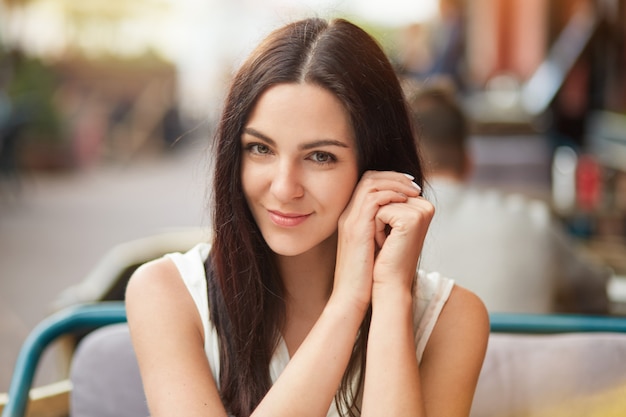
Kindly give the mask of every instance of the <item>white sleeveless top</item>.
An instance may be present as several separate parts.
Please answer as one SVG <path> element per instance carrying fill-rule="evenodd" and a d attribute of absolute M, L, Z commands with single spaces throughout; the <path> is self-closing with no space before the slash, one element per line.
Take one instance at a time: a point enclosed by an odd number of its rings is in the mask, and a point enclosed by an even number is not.
<path fill-rule="evenodd" d="M 172 253 L 164 256 L 174 262 L 197 307 L 201 319 L 205 337 L 204 344 L 205 350 L 214 379 L 219 387 L 219 374 L 220 368 L 218 336 L 215 327 L 211 321 L 209 313 L 207 286 L 204 263 L 210 252 L 210 243 L 200 243 L 186 253 Z M 426 344 L 453 286 L 453 281 L 434 272 L 428 273 L 419 269 L 413 304 L 414 318 L 413 323 L 415 339 L 417 360 L 421 360 Z M 275 382 L 290 360 L 286 345 L 282 338 L 270 362 L 270 375 L 272 382 Z M 339 416 L 334 400 L 326 417 L 334 417 Z"/>

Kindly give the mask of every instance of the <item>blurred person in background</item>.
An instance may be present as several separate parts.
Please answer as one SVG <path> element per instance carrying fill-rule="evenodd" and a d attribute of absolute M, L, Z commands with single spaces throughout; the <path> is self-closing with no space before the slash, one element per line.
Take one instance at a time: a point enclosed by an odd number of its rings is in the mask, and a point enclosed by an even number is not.
<path fill-rule="evenodd" d="M 468 183 L 472 170 L 472 161 L 468 145 L 468 122 L 451 89 L 432 86 L 409 92 L 409 100 L 417 127 L 419 143 L 425 158 L 426 177 L 428 185 L 424 193 L 436 207 L 436 214 L 430 226 L 420 262 L 421 269 L 440 271 L 478 294 L 491 312 L 540 313 L 561 312 L 574 313 L 607 314 L 609 306 L 606 286 L 611 274 L 609 269 L 586 258 L 552 216 L 549 206 L 543 202 L 524 197 L 520 194 L 509 194 L 493 189 L 481 189 Z"/>
<path fill-rule="evenodd" d="M 488 314 L 478 297 L 439 274 L 416 271 L 419 255 L 433 213 L 431 204 L 419 195 L 423 175 L 407 105 L 393 67 L 376 41 L 360 28 L 344 20 L 305 19 L 277 29 L 259 44 L 234 77 L 215 136 L 212 243 L 202 243 L 185 254 L 171 254 L 140 267 L 130 280 L 126 294 L 128 320 L 151 415 L 272 416 L 468 416 L 489 335 Z"/>

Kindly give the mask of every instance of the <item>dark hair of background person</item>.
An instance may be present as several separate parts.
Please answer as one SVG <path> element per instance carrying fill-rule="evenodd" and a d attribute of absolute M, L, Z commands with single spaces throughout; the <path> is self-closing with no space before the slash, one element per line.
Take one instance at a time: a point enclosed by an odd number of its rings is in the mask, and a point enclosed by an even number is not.
<path fill-rule="evenodd" d="M 352 123 L 357 144 L 359 170 L 361 174 L 367 170 L 391 170 L 412 174 L 419 185 L 423 184 L 422 167 L 416 150 L 412 125 L 404 95 L 392 66 L 378 43 L 363 30 L 345 20 L 337 19 L 329 21 L 313 18 L 292 23 L 271 33 L 249 56 L 233 79 L 216 132 L 214 179 L 212 198 L 213 238 L 211 254 L 205 265 L 207 272 L 210 312 L 219 336 L 220 350 L 220 388 L 222 399 L 228 411 L 235 416 L 248 416 L 271 387 L 269 364 L 280 337 L 280 332 L 285 320 L 284 289 L 271 251 L 265 242 L 245 201 L 241 178 L 241 135 L 253 108 L 262 94 L 270 87 L 284 83 L 309 83 L 322 87 L 336 96 L 344 105 Z M 335 399 L 340 410 L 354 416 L 358 407 L 356 398 L 363 385 L 365 354 L 370 317 L 368 312 L 363 323 L 350 361 Z M 359 380 L 357 392 L 352 392 L 353 377 Z"/>
<path fill-rule="evenodd" d="M 462 178 L 467 175 L 469 168 L 467 141 L 469 130 L 469 124 L 463 110 L 457 102 L 452 92 L 444 88 L 434 87 L 427 87 L 410 94 L 408 98 L 417 131 L 417 136 L 424 159 L 428 166 L 428 171 L 436 173 L 447 173 Z"/>

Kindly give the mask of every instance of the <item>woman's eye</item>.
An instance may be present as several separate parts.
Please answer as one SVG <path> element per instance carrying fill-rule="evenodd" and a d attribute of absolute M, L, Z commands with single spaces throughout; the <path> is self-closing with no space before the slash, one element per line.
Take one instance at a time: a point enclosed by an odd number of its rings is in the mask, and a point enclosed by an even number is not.
<path fill-rule="evenodd" d="M 270 153 L 270 150 L 268 146 L 261 144 L 255 143 L 247 146 L 248 151 L 254 154 L 264 155 Z"/>
<path fill-rule="evenodd" d="M 331 163 L 336 161 L 336 159 L 332 154 L 325 152 L 314 152 L 311 156 L 311 158 L 314 162 L 322 164 L 326 164 Z"/>

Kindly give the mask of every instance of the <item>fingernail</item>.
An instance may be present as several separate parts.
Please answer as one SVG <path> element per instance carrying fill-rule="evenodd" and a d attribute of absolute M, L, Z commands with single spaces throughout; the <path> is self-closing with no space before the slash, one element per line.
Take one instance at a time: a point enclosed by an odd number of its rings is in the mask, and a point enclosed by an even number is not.
<path fill-rule="evenodd" d="M 402 174 L 408 178 L 408 179 L 413 180 L 415 179 L 415 177 L 409 174 L 405 173 Z"/>
<path fill-rule="evenodd" d="M 417 190 L 421 192 L 422 189 L 421 188 L 418 184 L 413 181 L 411 183 Z"/>

